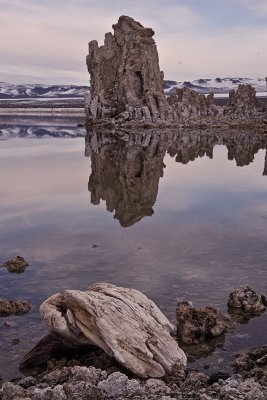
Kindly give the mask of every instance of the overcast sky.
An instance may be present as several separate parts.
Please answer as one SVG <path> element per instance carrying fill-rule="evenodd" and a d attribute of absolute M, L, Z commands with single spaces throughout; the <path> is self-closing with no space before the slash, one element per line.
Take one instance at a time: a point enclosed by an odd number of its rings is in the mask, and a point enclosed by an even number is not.
<path fill-rule="evenodd" d="M 88 84 L 89 78 L 85 63 L 89 40 L 97 39 L 102 45 L 105 32 L 113 31 L 112 26 L 120 15 L 128 15 L 139 21 L 145 26 L 154 28 L 161 66 L 166 79 L 185 80 L 234 76 L 255 78 L 267 76 L 267 0 L 103 0 L 0 0 L 0 81 L 15 83 L 51 83 Z"/>

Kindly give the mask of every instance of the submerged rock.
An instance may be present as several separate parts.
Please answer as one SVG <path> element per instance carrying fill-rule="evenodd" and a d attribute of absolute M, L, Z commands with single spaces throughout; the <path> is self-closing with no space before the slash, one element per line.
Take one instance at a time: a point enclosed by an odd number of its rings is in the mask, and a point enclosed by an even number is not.
<path fill-rule="evenodd" d="M 231 307 L 235 310 L 237 309 L 246 313 L 253 314 L 261 313 L 266 310 L 267 301 L 264 295 L 258 294 L 252 289 L 247 285 L 243 285 L 239 288 L 230 293 L 227 304 L 229 308 L 229 312 L 231 313 Z"/>
<path fill-rule="evenodd" d="M 225 316 L 218 308 L 212 307 L 195 308 L 187 302 L 178 302 L 176 310 L 177 330 L 178 337 L 183 343 L 190 344 L 196 344 L 221 335 L 229 331 L 233 326 L 233 325 L 229 317 Z"/>
<path fill-rule="evenodd" d="M 170 336 L 170 332 L 174 330 L 173 326 L 153 302 L 140 292 L 133 289 L 119 287 L 106 283 L 92 285 L 87 291 L 68 290 L 63 293 L 52 296 L 41 305 L 40 309 L 42 320 L 51 328 L 75 344 L 93 344 L 99 347 L 109 355 L 114 357 L 118 362 L 138 376 L 145 378 L 150 377 L 160 377 L 171 371 L 174 366 L 179 365 L 182 369 L 186 363 L 186 357 L 184 353 L 179 347 L 176 341 Z"/>
<path fill-rule="evenodd" d="M 22 256 L 18 256 L 15 258 L 7 261 L 1 266 L 7 269 L 9 273 L 15 273 L 19 274 L 24 272 L 26 267 L 29 265 Z"/>
<path fill-rule="evenodd" d="M 31 307 L 30 303 L 25 300 L 10 300 L 2 298 L 0 298 L 0 316 L 7 316 L 13 314 L 19 315 L 20 314 L 24 314 L 30 311 Z"/>

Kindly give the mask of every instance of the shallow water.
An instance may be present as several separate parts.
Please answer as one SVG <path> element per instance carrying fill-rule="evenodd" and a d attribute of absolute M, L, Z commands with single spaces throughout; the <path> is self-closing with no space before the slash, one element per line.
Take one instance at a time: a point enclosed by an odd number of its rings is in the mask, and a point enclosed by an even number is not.
<path fill-rule="evenodd" d="M 0 319 L 0 376 L 5 379 L 20 375 L 17 369 L 19 358 L 46 332 L 39 319 L 38 306 L 50 295 L 71 288 L 84 289 L 94 282 L 104 281 L 139 289 L 153 300 L 174 323 L 176 298 L 190 299 L 196 306 L 215 305 L 226 311 L 228 292 L 246 282 L 256 290 L 266 294 L 267 184 L 265 161 L 266 138 L 251 134 L 231 136 L 215 134 L 207 136 L 199 131 L 172 135 L 123 135 L 118 139 L 111 135 L 90 135 L 86 140 L 82 137 L 60 138 L 50 137 L 30 139 L 28 135 L 0 141 L 0 240 L 1 246 L 0 263 L 17 255 L 23 256 L 30 265 L 23 274 L 17 275 L 0 268 L 1 297 L 27 299 L 33 306 L 31 312 L 22 316 L 12 316 Z M 266 344 L 267 317 L 263 314 L 243 325 L 234 333 L 214 344 L 215 352 L 207 358 L 200 359 L 195 365 L 201 366 L 210 361 L 210 370 L 225 367 L 225 362 L 231 360 L 233 353 L 255 345 Z M 72 130 L 81 136 L 81 129 L 73 125 Z M 12 327 L 1 326 L 5 321 L 11 321 Z M 14 346 L 11 341 L 20 338 L 20 343 Z"/>

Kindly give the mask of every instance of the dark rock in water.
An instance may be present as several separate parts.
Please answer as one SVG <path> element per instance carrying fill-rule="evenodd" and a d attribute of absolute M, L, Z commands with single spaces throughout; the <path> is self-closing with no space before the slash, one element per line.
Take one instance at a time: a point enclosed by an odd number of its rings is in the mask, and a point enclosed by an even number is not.
<path fill-rule="evenodd" d="M 92 121 L 110 118 L 115 118 L 123 121 L 136 120 L 153 121 L 168 120 L 171 112 L 163 91 L 163 74 L 160 70 L 157 49 L 153 38 L 154 32 L 151 28 L 146 28 L 132 18 L 125 16 L 121 16 L 117 24 L 113 25 L 114 33 L 106 33 L 104 45 L 99 47 L 97 41 L 93 40 L 89 44 L 89 54 L 86 61 L 91 78 L 91 89 L 86 98 L 86 111 L 88 120 Z"/>
<path fill-rule="evenodd" d="M 18 345 L 20 343 L 20 339 L 18 338 L 16 338 L 12 340 L 11 344 L 14 346 Z"/>
<path fill-rule="evenodd" d="M 219 372 L 211 374 L 208 380 L 207 381 L 208 384 L 211 385 L 215 383 L 216 381 L 217 383 L 220 379 L 224 380 L 228 380 L 226 379 L 230 378 L 230 374 L 226 372 Z"/>
<path fill-rule="evenodd" d="M 227 304 L 229 308 L 229 313 L 231 313 L 231 309 L 238 310 L 251 314 L 258 314 L 266 310 L 266 305 L 267 305 L 265 296 L 258 294 L 252 289 L 247 285 L 243 285 L 239 288 L 230 293 Z"/>
<path fill-rule="evenodd" d="M 15 258 L 7 261 L 1 266 L 7 269 L 9 273 L 15 273 L 19 274 L 25 271 L 25 269 L 29 264 L 25 261 L 23 257 L 19 256 L 18 256 Z"/>
<path fill-rule="evenodd" d="M 195 308 L 187 302 L 178 302 L 176 310 L 177 330 L 178 338 L 183 342 L 187 344 L 195 344 L 203 342 L 214 337 L 219 336 L 227 332 L 233 327 L 233 323 L 231 322 L 229 317 L 225 316 L 218 308 L 212 307 Z"/>
<path fill-rule="evenodd" d="M 30 303 L 25 300 L 11 300 L 0 298 L 0 316 L 7 316 L 13 314 L 17 315 L 24 314 L 30 311 L 31 307 Z"/>

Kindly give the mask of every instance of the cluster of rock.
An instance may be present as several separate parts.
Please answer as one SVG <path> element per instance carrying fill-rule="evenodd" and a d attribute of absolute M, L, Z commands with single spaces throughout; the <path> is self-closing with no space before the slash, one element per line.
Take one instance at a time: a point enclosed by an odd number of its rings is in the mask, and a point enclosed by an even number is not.
<path fill-rule="evenodd" d="M 223 314 L 218 308 L 209 306 L 201 308 L 197 308 L 187 301 L 177 302 L 176 314 L 177 326 L 177 335 L 180 342 L 187 344 L 196 344 L 201 343 L 224 334 L 234 329 L 238 320 L 235 316 L 237 314 L 247 320 L 255 315 L 259 315 L 266 310 L 266 300 L 265 296 L 257 293 L 247 285 L 242 285 L 240 288 L 236 289 L 230 293 L 227 301 L 228 309 L 228 315 Z M 240 318 L 238 322 L 242 322 L 242 318 Z"/>
<path fill-rule="evenodd" d="M 12 299 L 0 298 L 0 317 L 7 316 L 12 315 L 10 314 L 19 315 L 24 314 L 30 311 L 31 305 L 27 300 L 21 299 L 16 300 Z M 6 269 L 9 273 L 13 273 L 20 274 L 24 272 L 26 267 L 29 265 L 22 256 L 17 256 L 13 259 L 8 260 L 0 266 Z"/>
<path fill-rule="evenodd" d="M 240 374 L 236 374 L 226 380 L 218 378 L 211 384 L 207 375 L 196 371 L 191 371 L 170 377 L 164 380 L 156 379 L 141 380 L 137 378 L 130 378 L 119 371 L 108 373 L 104 370 L 98 369 L 91 366 L 70 365 L 66 361 L 62 360 L 58 362 L 50 363 L 50 367 L 46 373 L 40 376 L 23 378 L 17 382 L 7 382 L 3 384 L 0 393 L 1 400 L 17 400 L 21 399 L 44 400 L 75 400 L 79 399 L 96 400 L 112 399 L 117 400 L 192 400 L 228 400 L 232 399 L 247 400 L 266 400 L 266 386 L 263 381 L 257 382 L 257 378 L 245 378 Z"/>
<path fill-rule="evenodd" d="M 34 376 L 28 376 L 15 382 L 4 382 L 0 389 L 0 400 L 32 399 L 37 400 L 74 400 L 78 398 L 93 400 L 115 399 L 156 400 L 182 400 L 186 399 L 217 400 L 239 399 L 244 400 L 264 400 L 267 395 L 267 350 L 266 346 L 238 356 L 234 363 L 234 373 L 231 377 L 228 373 L 216 373 L 209 376 L 196 370 L 191 371 L 186 369 L 186 357 L 174 339 L 170 335 L 174 328 L 153 302 L 137 290 L 118 287 L 110 284 L 94 284 L 85 292 L 71 290 L 53 296 L 44 302 L 40 308 L 42 319 L 54 331 L 57 338 L 61 337 L 67 346 L 74 345 L 76 357 L 78 346 L 96 345 L 115 359 L 113 364 L 98 356 L 94 356 L 95 352 L 92 346 L 93 356 L 88 356 L 81 346 L 82 358 L 64 358 L 59 360 L 47 359 L 47 369 Z M 181 341 L 188 343 L 197 343 L 228 331 L 231 324 L 230 320 L 217 309 L 212 307 L 197 309 L 190 304 L 177 302 L 177 323 Z M 264 312 L 265 297 L 257 294 L 245 284 L 231 293 L 228 300 L 228 305 L 250 313 Z M 42 358 L 42 348 L 36 345 L 32 362 Z M 51 350 L 53 344 L 46 343 L 47 348 Z M 31 365 L 29 358 L 25 364 Z"/>
<path fill-rule="evenodd" d="M 235 121 L 251 123 L 251 118 L 264 123 L 267 116 L 266 109 L 256 97 L 256 91 L 249 85 L 239 85 L 237 92 L 231 91 L 228 103 L 225 107 L 215 105 L 212 93 L 206 97 L 187 88 L 179 89 L 167 99 L 163 91 L 163 74 L 160 70 L 157 49 L 153 38 L 154 32 L 151 28 L 146 28 L 132 18 L 125 16 L 121 16 L 117 24 L 113 25 L 114 33 L 106 33 L 104 44 L 99 47 L 96 40 L 89 42 L 89 53 L 86 60 L 91 79 L 90 91 L 85 98 L 85 107 L 88 126 L 109 122 L 122 125 L 129 122 L 143 125 L 148 124 L 165 124 L 178 125 L 186 123 L 194 125 L 231 123 Z"/>

